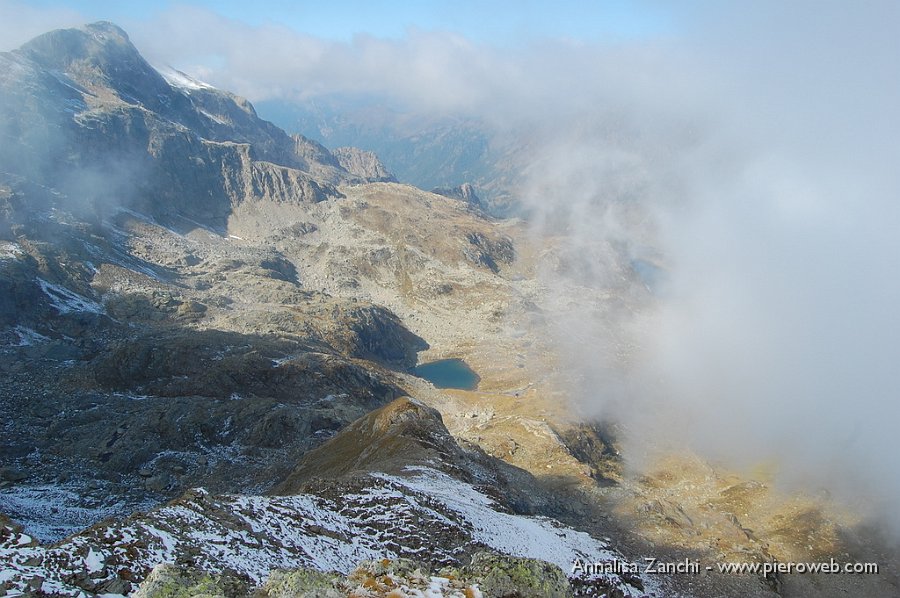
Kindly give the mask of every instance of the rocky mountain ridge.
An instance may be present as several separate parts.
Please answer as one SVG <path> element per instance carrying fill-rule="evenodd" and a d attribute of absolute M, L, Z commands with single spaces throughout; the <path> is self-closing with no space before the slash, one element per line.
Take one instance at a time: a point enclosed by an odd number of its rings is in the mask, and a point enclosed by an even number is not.
<path fill-rule="evenodd" d="M 142 58 L 123 31 L 110 23 L 96 23 L 80 29 L 60 30 L 45 34 L 2 56 L 4 77 L 0 78 L 0 131 L 10 142 L 1 156 L 8 184 L 18 176 L 40 181 L 99 210 L 110 204 L 137 209 L 156 218 L 189 218 L 222 231 L 232 207 L 244 201 L 268 200 L 309 203 L 340 195 L 333 185 L 366 182 L 368 177 L 348 172 L 326 148 L 299 135 L 291 136 L 258 116 L 249 101 L 193 80 L 177 71 L 158 72 Z M 388 180 L 392 176 L 375 163 L 373 180 Z"/>
<path fill-rule="evenodd" d="M 261 112 L 286 130 L 295 131 L 332 147 L 346 145 L 357 146 L 377 153 L 401 181 L 426 189 L 441 188 L 451 189 L 465 185 L 474 186 L 483 199 L 481 204 L 491 215 L 504 216 L 520 213 L 523 207 L 516 198 L 516 169 L 523 164 L 517 152 L 519 139 L 513 140 L 487 123 L 475 118 L 442 115 L 438 116 L 409 111 L 395 106 L 386 98 L 340 94 L 330 94 L 305 101 L 267 100 L 259 103 Z"/>

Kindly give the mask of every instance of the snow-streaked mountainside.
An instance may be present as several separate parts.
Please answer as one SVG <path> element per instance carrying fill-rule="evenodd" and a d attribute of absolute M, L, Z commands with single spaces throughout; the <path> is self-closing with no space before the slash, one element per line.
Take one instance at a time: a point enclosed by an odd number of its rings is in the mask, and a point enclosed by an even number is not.
<path fill-rule="evenodd" d="M 70 201 L 95 207 L 112 204 L 139 209 L 155 216 L 188 217 L 221 230 L 231 208 L 239 202 L 267 198 L 285 202 L 315 202 L 338 194 L 333 185 L 369 180 L 344 168 L 326 148 L 300 135 L 290 136 L 274 125 L 259 118 L 249 101 L 199 82 L 173 69 L 155 70 L 133 46 L 124 31 L 110 23 L 95 23 L 80 29 L 56 30 L 38 37 L 14 51 L 0 54 L 0 133 L 7 141 L 0 149 L 3 176 L 14 182 L 19 176 L 72 196 Z M 391 177 L 378 163 L 379 181 Z"/>
<path fill-rule="evenodd" d="M 81 596 L 88 592 L 125 594 L 134 588 L 126 579 L 140 579 L 157 564 L 180 562 L 189 558 L 194 565 L 213 573 L 231 570 L 261 585 L 273 569 L 309 568 L 348 574 L 363 560 L 408 558 L 441 564 L 456 564 L 477 546 L 516 556 L 538 558 L 553 563 L 568 573 L 576 559 L 594 564 L 622 559 L 605 543 L 546 518 L 517 515 L 501 510 L 495 502 L 468 484 L 433 469 L 418 466 L 403 476 L 375 474 L 348 484 L 341 491 L 279 497 L 215 496 L 196 489 L 169 505 L 119 523 L 101 524 L 51 547 L 35 546 L 29 535 L 6 526 L 0 530 L 0 581 L 11 585 L 6 595 L 21 595 L 31 588 L 59 595 Z M 622 596 L 656 595 L 660 591 L 652 577 L 624 580 L 615 575 L 596 575 L 597 588 L 616 588 Z"/>
<path fill-rule="evenodd" d="M 203 89 L 214 89 L 213 86 L 194 78 L 179 70 L 167 66 L 156 69 L 170 85 L 189 91 L 195 91 Z"/>

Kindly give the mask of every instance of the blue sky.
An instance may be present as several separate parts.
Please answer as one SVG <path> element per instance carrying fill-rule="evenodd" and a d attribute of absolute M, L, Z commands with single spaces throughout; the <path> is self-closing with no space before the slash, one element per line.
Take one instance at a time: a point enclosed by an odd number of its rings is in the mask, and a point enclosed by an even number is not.
<path fill-rule="evenodd" d="M 688 23 L 684 8 L 671 12 L 657 0 L 563 0 L 553 3 L 534 0 L 445 0 L 398 2 L 375 2 L 360 0 L 317 1 L 249 0 L 129 2 L 106 0 L 0 0 L 0 51 L 10 50 L 51 29 L 79 26 L 92 21 L 109 20 L 124 28 L 137 48 L 152 65 L 173 67 L 220 88 L 232 90 L 254 101 L 277 97 L 307 97 L 335 92 L 386 94 L 446 110 L 491 103 L 495 92 L 510 93 L 515 86 L 530 88 L 539 71 L 557 82 L 546 87 L 548 97 L 578 87 L 585 76 L 595 79 L 602 57 L 592 55 L 599 46 L 632 46 L 669 40 L 683 34 Z"/>
<path fill-rule="evenodd" d="M 91 20 L 103 19 L 126 23 L 147 18 L 179 5 L 201 7 L 226 17 L 252 25 L 279 24 L 299 32 L 335 40 L 350 40 L 354 34 L 365 33 L 387 38 L 400 37 L 410 28 L 428 31 L 447 31 L 461 34 L 478 41 L 503 43 L 531 37 L 561 37 L 585 41 L 615 40 L 657 35 L 672 27 L 673 17 L 661 3 L 618 0 L 567 0 L 556 2 L 529 0 L 504 0 L 482 1 L 473 0 L 401 2 L 377 2 L 358 0 L 296 2 L 276 0 L 252 2 L 237 0 L 178 2 L 125 2 L 110 0 L 37 0 L 28 3 L 33 7 L 74 10 Z"/>

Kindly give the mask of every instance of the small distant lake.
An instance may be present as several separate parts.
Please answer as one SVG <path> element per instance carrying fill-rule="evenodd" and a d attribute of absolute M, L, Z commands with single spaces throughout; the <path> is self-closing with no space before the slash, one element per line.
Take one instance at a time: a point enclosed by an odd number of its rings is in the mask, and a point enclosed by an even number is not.
<path fill-rule="evenodd" d="M 437 388 L 472 390 L 476 388 L 480 380 L 479 376 L 461 359 L 444 359 L 419 365 L 413 369 L 413 374 L 429 381 Z"/>
<path fill-rule="evenodd" d="M 650 262 L 642 259 L 635 259 L 631 261 L 631 267 L 648 290 L 654 294 L 658 294 L 662 285 L 665 280 L 665 271 L 661 268 Z"/>

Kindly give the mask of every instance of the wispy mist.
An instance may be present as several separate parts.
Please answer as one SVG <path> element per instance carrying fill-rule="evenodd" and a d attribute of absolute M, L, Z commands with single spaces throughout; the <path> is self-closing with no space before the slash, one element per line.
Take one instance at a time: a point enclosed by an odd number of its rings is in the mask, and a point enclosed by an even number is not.
<path fill-rule="evenodd" d="M 825 487 L 845 497 L 869 496 L 886 508 L 900 500 L 900 442 L 893 431 L 900 420 L 900 374 L 895 364 L 900 353 L 900 186 L 894 161 L 900 153 L 900 93 L 891 66 L 898 52 L 896 8 L 868 4 L 866 12 L 824 3 L 786 9 L 755 10 L 729 21 L 722 15 L 679 45 L 678 60 L 648 63 L 643 77 L 606 70 L 607 97 L 579 120 L 576 133 L 550 139 L 523 194 L 546 220 L 563 216 L 573 251 L 588 257 L 594 268 L 556 269 L 553 288 L 586 287 L 628 296 L 621 281 L 636 258 L 654 260 L 664 272 L 648 298 L 630 297 L 631 309 L 585 300 L 580 311 L 567 304 L 567 319 L 559 324 L 560 342 L 574 366 L 584 410 L 625 421 L 634 453 L 646 444 L 687 446 L 737 465 L 776 462 L 784 482 Z M 674 69 L 682 85 L 669 86 Z"/>
<path fill-rule="evenodd" d="M 274 25 L 250 26 L 186 5 L 170 9 L 145 22 L 124 23 L 136 45 L 156 64 L 168 64 L 252 99 L 313 97 L 318 94 L 362 91 L 395 98 L 413 111 L 457 113 L 479 117 L 498 131 L 521 136 L 519 197 L 532 211 L 535 243 L 556 239 L 558 256 L 542 270 L 549 288 L 572 294 L 546 298 L 564 305 L 566 316 L 556 323 L 558 347 L 572 368 L 573 394 L 582 412 L 623 420 L 635 450 L 647 441 L 684 445 L 739 465 L 775 459 L 785 480 L 870 496 L 887 504 L 900 501 L 900 445 L 900 314 L 900 83 L 895 62 L 900 53 L 900 9 L 896 3 L 756 2 L 743 4 L 694 2 L 682 6 L 678 29 L 663 37 L 605 43 L 547 39 L 494 46 L 455 33 L 414 31 L 398 41 L 359 35 L 349 43 L 322 40 Z"/>

